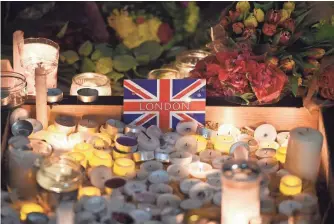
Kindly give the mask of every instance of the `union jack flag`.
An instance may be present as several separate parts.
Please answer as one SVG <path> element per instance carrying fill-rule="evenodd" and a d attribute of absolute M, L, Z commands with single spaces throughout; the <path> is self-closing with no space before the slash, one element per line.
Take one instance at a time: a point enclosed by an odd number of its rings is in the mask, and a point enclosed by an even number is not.
<path fill-rule="evenodd" d="M 165 131 L 176 128 L 177 123 L 181 121 L 195 121 L 201 126 L 203 126 L 205 119 L 206 93 L 206 81 L 201 79 L 177 79 L 171 80 L 167 79 L 153 80 L 147 80 L 140 79 L 136 80 L 124 80 L 124 104 L 123 109 L 124 113 L 124 123 L 147 127 L 151 125 L 156 125 Z"/>

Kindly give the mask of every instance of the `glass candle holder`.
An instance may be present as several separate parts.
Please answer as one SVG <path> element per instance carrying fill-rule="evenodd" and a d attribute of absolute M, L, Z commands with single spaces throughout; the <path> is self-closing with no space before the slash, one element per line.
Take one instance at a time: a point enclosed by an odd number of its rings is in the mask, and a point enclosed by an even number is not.
<path fill-rule="evenodd" d="M 192 50 L 190 51 L 186 51 L 182 53 L 176 57 L 176 61 L 175 65 L 177 69 L 178 69 L 180 74 L 180 78 L 185 78 L 189 77 L 189 73 L 194 69 L 198 61 L 210 55 L 211 53 L 206 51 L 200 50 Z"/>
<path fill-rule="evenodd" d="M 96 73 L 86 72 L 88 73 L 82 73 L 77 75 L 73 77 L 70 91 L 70 95 L 77 95 L 77 91 L 83 88 L 88 88 L 95 89 L 98 91 L 98 95 L 101 96 L 111 96 L 112 94 L 110 82 L 109 78 L 105 75 L 100 74 Z"/>
<path fill-rule="evenodd" d="M 161 69 L 157 69 L 150 71 L 148 75 L 148 79 L 178 79 L 180 76 L 179 71 L 172 69 L 167 68 L 163 68 Z"/>
<path fill-rule="evenodd" d="M 26 79 L 23 75 L 18 73 L 6 71 L 1 71 L 1 105 L 2 109 L 7 109 L 17 107 L 23 104 L 24 104 L 26 97 L 27 84 Z"/>
<path fill-rule="evenodd" d="M 19 43 L 19 50 L 21 65 L 24 70 L 24 75 L 27 81 L 27 85 L 28 95 L 36 95 L 35 84 L 35 70 L 39 64 L 46 70 L 47 80 L 47 88 L 57 88 L 57 74 L 59 55 L 59 45 L 51 40 L 44 38 L 28 38 L 23 40 L 23 42 Z"/>
<path fill-rule="evenodd" d="M 38 184 L 43 188 L 52 192 L 60 193 L 65 192 L 70 192 L 74 191 L 78 189 L 81 183 L 82 179 L 82 174 L 80 164 L 72 160 L 61 157 L 52 157 L 43 161 L 41 167 L 37 173 L 36 179 Z"/>

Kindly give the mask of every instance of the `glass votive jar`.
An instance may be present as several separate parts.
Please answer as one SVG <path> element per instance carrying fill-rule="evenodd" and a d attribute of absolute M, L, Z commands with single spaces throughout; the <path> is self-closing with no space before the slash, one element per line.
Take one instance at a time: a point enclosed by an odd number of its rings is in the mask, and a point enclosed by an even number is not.
<path fill-rule="evenodd" d="M 27 85 L 28 95 L 36 95 L 35 84 L 35 70 L 39 64 L 46 70 L 47 80 L 47 88 L 57 88 L 57 75 L 59 55 L 59 45 L 51 40 L 44 38 L 28 38 L 23 40 L 23 42 L 19 43 L 19 50 L 21 65 L 24 70 L 24 75 L 27 81 Z"/>
<path fill-rule="evenodd" d="M 3 109 L 7 109 L 17 107 L 23 104 L 24 104 L 26 97 L 27 85 L 26 78 L 21 74 L 13 72 L 7 71 L 1 71 L 1 108 Z"/>
<path fill-rule="evenodd" d="M 180 78 L 185 78 L 189 77 L 189 73 L 194 69 L 198 61 L 210 55 L 211 53 L 206 51 L 200 50 L 190 50 L 192 51 L 187 51 L 183 52 L 179 55 L 176 57 L 176 61 L 175 65 L 178 70 L 180 74 Z"/>
<path fill-rule="evenodd" d="M 39 170 L 38 170 L 36 178 L 37 182 L 42 188 L 52 192 L 61 193 L 70 192 L 74 191 L 78 189 L 81 183 L 82 179 L 82 174 L 80 164 L 70 159 L 63 157 L 51 157 L 44 160 Z"/>
<path fill-rule="evenodd" d="M 70 91 L 70 95 L 77 95 L 77 91 L 83 88 L 88 88 L 95 89 L 98 91 L 98 95 L 101 96 L 110 96 L 112 95 L 110 82 L 109 78 L 105 75 L 100 74 L 96 73 L 86 72 L 88 73 L 82 73 L 77 75 L 73 77 Z"/>
<path fill-rule="evenodd" d="M 167 68 L 164 68 L 160 69 L 155 69 L 150 71 L 148 75 L 148 79 L 178 79 L 180 76 L 179 71 L 172 69 Z"/>

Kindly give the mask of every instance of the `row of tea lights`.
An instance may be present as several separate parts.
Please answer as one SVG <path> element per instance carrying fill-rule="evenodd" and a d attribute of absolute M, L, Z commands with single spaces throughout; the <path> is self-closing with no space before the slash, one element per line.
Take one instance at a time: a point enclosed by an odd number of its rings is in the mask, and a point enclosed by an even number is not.
<path fill-rule="evenodd" d="M 282 195 L 299 197 L 311 199 L 313 208 L 318 206 L 316 196 L 308 194 L 302 194 L 302 179 L 313 180 L 307 176 L 297 175 L 307 171 L 301 170 L 278 170 L 287 161 L 288 142 L 298 148 L 303 142 L 305 136 L 309 136 L 311 130 L 312 140 L 319 144 L 319 136 L 313 133 L 317 130 L 300 128 L 291 132 L 282 132 L 277 134 L 276 129 L 271 125 L 267 124 L 261 125 L 254 130 L 246 127 L 242 134 L 239 129 L 230 124 L 222 124 L 216 132 L 199 126 L 193 122 L 180 122 L 176 128 L 176 132 L 163 133 L 157 126 L 151 126 L 147 128 L 125 125 L 121 121 L 110 119 L 100 128 L 97 122 L 91 119 L 84 118 L 76 124 L 74 117 L 61 115 L 56 117 L 54 124 L 49 126 L 47 130 L 40 130 L 28 137 L 46 140 L 54 149 L 54 154 L 62 155 L 50 165 L 41 167 L 37 175 L 37 181 L 39 185 L 48 190 L 55 189 L 53 185 L 58 185 L 56 192 L 65 192 L 78 189 L 78 199 L 86 198 L 82 196 L 96 197 L 106 193 L 112 196 L 125 194 L 131 196 L 133 200 L 150 204 L 156 201 L 156 207 L 161 209 L 167 207 L 180 207 L 184 210 L 198 208 L 211 201 L 218 206 L 222 205 L 222 218 L 225 223 L 248 223 L 250 219 L 260 215 L 260 208 L 259 203 L 267 203 L 272 201 L 261 184 L 261 199 L 255 195 L 260 194 L 260 181 L 254 191 L 233 191 L 241 183 L 246 184 L 251 190 L 253 176 L 261 176 L 282 175 L 280 182 L 279 189 Z M 62 161 L 70 158 L 87 171 L 92 186 L 78 182 L 73 185 L 69 184 L 73 179 L 73 167 L 61 167 Z M 295 200 L 285 200 L 279 204 L 279 212 L 287 216 L 291 215 L 293 211 L 302 207 L 306 203 Z M 182 193 L 190 197 L 183 201 L 176 195 L 172 194 L 173 190 L 168 183 L 178 182 Z M 153 217 L 145 211 L 133 210 L 137 211 L 132 214 L 136 220 L 147 221 Z M 260 169 L 261 175 L 256 173 L 257 169 L 247 169 L 244 173 L 244 167 L 255 165 Z M 121 180 L 125 182 L 118 191 L 113 182 Z M 295 132 L 302 133 L 302 139 L 290 138 Z M 227 183 L 233 179 L 232 188 L 224 187 L 224 177 Z M 21 218 L 25 219 L 27 207 L 22 206 Z M 230 209 L 245 214 L 242 216 L 234 216 Z M 56 177 L 51 180 L 46 180 L 45 176 L 50 176 L 50 173 Z M 320 153 L 317 158 L 313 158 L 315 164 L 320 157 Z M 237 161 L 243 161 L 237 169 Z M 136 163 L 141 163 L 138 171 L 136 167 Z M 166 171 L 164 168 L 166 163 L 170 163 Z M 220 171 L 226 165 L 226 173 Z M 298 159 L 293 161 L 298 167 Z M 224 198 L 220 191 L 224 188 Z M 240 177 L 246 178 L 246 179 L 240 182 Z M 35 208 L 39 207 L 35 205 L 28 207 Z M 69 179 L 63 176 L 72 176 Z M 115 197 L 116 202 L 120 199 Z M 231 194 L 229 198 L 227 191 Z M 60 182 L 63 186 L 59 187 Z M 233 173 L 237 171 L 242 173 Z"/>

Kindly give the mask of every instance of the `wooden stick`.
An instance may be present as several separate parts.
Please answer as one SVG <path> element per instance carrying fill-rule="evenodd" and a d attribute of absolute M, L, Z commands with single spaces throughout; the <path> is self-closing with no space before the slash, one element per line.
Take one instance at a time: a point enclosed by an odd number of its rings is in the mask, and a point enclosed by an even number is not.
<path fill-rule="evenodd" d="M 13 63 L 14 71 L 18 73 L 23 74 L 23 69 L 21 65 L 20 56 L 19 46 L 20 44 L 24 44 L 24 32 L 20 30 L 13 32 Z"/>
<path fill-rule="evenodd" d="M 41 122 L 43 126 L 43 129 L 46 129 L 48 126 L 48 119 L 47 98 L 47 89 L 46 76 L 46 72 L 43 68 L 41 62 L 35 70 L 35 77 L 36 97 L 36 116 L 37 120 Z"/>

